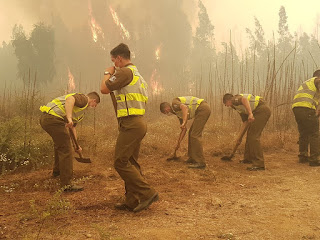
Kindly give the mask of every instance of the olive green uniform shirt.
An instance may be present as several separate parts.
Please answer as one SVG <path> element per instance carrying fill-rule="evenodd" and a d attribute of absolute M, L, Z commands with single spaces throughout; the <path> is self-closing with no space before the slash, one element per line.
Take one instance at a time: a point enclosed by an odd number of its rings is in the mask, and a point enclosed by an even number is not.
<path fill-rule="evenodd" d="M 126 67 L 133 64 L 131 63 L 124 67 L 116 70 L 115 74 L 110 77 L 109 80 L 106 81 L 106 85 L 109 90 L 112 91 L 122 88 L 126 86 L 131 82 L 133 78 L 133 75 L 132 70 Z"/>

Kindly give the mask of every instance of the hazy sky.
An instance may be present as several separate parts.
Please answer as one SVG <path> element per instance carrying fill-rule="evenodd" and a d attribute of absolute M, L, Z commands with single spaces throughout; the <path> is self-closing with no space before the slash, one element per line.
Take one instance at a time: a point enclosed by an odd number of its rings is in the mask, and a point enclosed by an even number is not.
<path fill-rule="evenodd" d="M 240 41 L 242 38 L 242 45 L 246 45 L 248 41 L 246 36 L 245 29 L 247 27 L 254 31 L 254 16 L 257 17 L 265 32 L 267 39 L 272 39 L 273 31 L 276 37 L 278 26 L 279 17 L 278 13 L 281 6 L 285 7 L 288 18 L 289 29 L 291 33 L 304 31 L 309 34 L 315 34 L 317 23 L 320 28 L 320 5 L 319 0 L 202 0 L 207 9 L 211 21 L 215 28 L 216 42 L 218 46 L 221 41 L 229 41 L 230 37 L 230 30 L 236 38 L 236 43 L 239 47 Z"/>
<path fill-rule="evenodd" d="M 216 44 L 219 48 L 221 41 L 229 41 L 230 37 L 230 29 L 232 34 L 232 38 L 236 45 L 244 47 L 248 42 L 245 30 L 246 26 L 254 30 L 254 16 L 257 17 L 265 31 L 267 39 L 271 39 L 273 31 L 277 35 L 278 21 L 279 19 L 278 14 L 281 4 L 285 7 L 288 17 L 289 29 L 292 33 L 296 32 L 304 31 L 310 34 L 315 34 L 316 24 L 320 25 L 320 5 L 318 0 L 226 0 L 202 0 L 207 9 L 208 13 L 212 23 L 215 27 L 215 32 Z M 33 24 L 41 20 L 50 18 L 50 8 L 56 5 L 55 3 L 62 3 L 69 6 L 73 6 L 78 11 L 82 11 L 87 16 L 87 4 L 82 4 L 84 8 L 80 10 L 78 4 L 84 0 L 65 0 L 67 1 L 55 0 L 0 0 L 0 42 L 5 41 L 9 41 L 11 37 L 11 32 L 15 23 L 21 23 L 28 33 L 31 29 Z M 194 11 L 186 12 L 191 18 L 196 16 Z M 74 23 L 74 20 L 69 12 L 69 24 Z M 27 2 L 33 2 L 32 6 Z M 41 13 L 40 16 L 33 13 Z"/>

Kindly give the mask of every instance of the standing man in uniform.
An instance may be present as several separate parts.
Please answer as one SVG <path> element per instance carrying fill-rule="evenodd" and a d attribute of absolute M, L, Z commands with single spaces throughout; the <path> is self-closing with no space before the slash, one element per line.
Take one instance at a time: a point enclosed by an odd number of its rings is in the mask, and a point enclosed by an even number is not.
<path fill-rule="evenodd" d="M 106 94 L 111 93 L 114 98 L 114 104 L 118 120 L 119 128 L 119 134 L 116 142 L 114 167 L 125 183 L 125 202 L 114 205 L 116 209 L 138 212 L 149 207 L 154 202 L 158 200 L 158 194 L 145 180 L 142 175 L 140 167 L 138 163 L 138 158 L 141 142 L 145 135 L 147 130 L 146 122 L 144 117 L 146 104 L 148 99 L 147 92 L 147 85 L 143 78 L 140 74 L 136 66 L 131 63 L 130 56 L 130 50 L 126 44 L 121 43 L 110 52 L 112 62 L 114 63 L 114 66 L 107 68 L 104 74 L 104 77 L 101 83 L 101 93 Z"/>
<path fill-rule="evenodd" d="M 65 187 L 65 191 L 79 191 L 83 190 L 83 186 L 73 185 L 71 182 L 73 175 L 73 156 L 69 133 L 67 129 L 73 132 L 76 137 L 75 125 L 83 119 L 84 115 L 84 111 L 88 106 L 95 108 L 100 101 L 99 95 L 95 92 L 92 92 L 86 95 L 79 93 L 72 93 L 56 98 L 44 106 L 41 106 L 40 109 L 43 113 L 40 119 L 40 126 L 52 137 L 54 144 L 54 158 L 53 177 L 60 176 L 61 187 Z M 81 148 L 76 151 L 82 151 Z"/>
<path fill-rule="evenodd" d="M 314 71 L 313 77 L 306 81 L 302 83 L 294 97 L 292 107 L 298 127 L 299 135 L 299 163 L 309 163 L 309 166 L 320 166 L 319 159 L 319 121 L 320 109 L 319 104 L 320 76 L 320 70 Z M 308 157 L 308 149 L 310 145 L 310 157 Z"/>
<path fill-rule="evenodd" d="M 252 171 L 265 170 L 265 166 L 263 153 L 260 141 L 261 134 L 267 122 L 271 115 L 270 109 L 263 99 L 259 96 L 255 96 L 251 94 L 241 94 L 233 96 L 232 94 L 228 93 L 223 96 L 223 102 L 227 107 L 231 107 L 237 111 L 240 115 L 242 119 L 243 123 L 241 127 L 240 133 L 246 128 L 248 128 L 247 133 L 247 137 L 245 146 L 245 150 L 243 163 L 252 163 L 252 167 L 248 167 L 247 170 Z M 237 140 L 238 144 L 242 141 L 241 133 Z"/>
<path fill-rule="evenodd" d="M 164 102 L 160 104 L 160 111 L 165 114 L 169 115 L 174 113 L 178 118 L 180 122 L 180 126 L 181 130 L 178 142 L 176 146 L 175 151 L 179 149 L 181 141 L 185 135 L 187 129 L 186 125 L 187 121 L 194 118 L 194 122 L 192 124 L 189 131 L 188 146 L 188 154 L 189 158 L 186 163 L 190 163 L 189 168 L 193 168 L 202 169 L 206 167 L 205 159 L 203 153 L 203 148 L 201 140 L 204 127 L 209 117 L 211 112 L 210 107 L 204 99 L 200 99 L 192 96 L 187 96 L 183 97 L 179 97 L 172 100 L 172 107 L 168 102 Z"/>

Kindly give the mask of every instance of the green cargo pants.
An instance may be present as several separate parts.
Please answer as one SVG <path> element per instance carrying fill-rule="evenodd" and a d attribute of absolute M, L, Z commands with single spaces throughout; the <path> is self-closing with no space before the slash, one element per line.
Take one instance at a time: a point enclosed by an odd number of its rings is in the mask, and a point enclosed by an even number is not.
<path fill-rule="evenodd" d="M 140 144 L 146 133 L 147 129 L 146 123 L 143 116 L 131 116 L 119 118 L 119 133 L 116 144 L 115 151 L 115 159 L 114 166 L 116 170 L 124 181 L 126 193 L 125 194 L 125 204 L 131 208 L 135 208 L 139 203 L 144 201 L 150 198 L 155 194 L 155 190 L 146 182 L 142 175 L 141 171 L 140 166 L 137 161 L 139 156 Z"/>
<path fill-rule="evenodd" d="M 308 156 L 308 149 L 310 145 L 310 162 L 318 162 L 319 148 L 319 118 L 317 117 L 314 109 L 303 107 L 296 107 L 292 109 L 298 126 L 299 136 L 299 155 L 298 155 L 300 160 L 305 160 Z"/>
<path fill-rule="evenodd" d="M 203 153 L 203 148 L 201 139 L 202 137 L 202 133 L 205 125 L 211 113 L 210 107 L 209 106 L 206 102 L 202 102 L 197 109 L 195 113 L 195 116 L 194 121 L 192 125 L 189 130 L 188 137 L 188 157 L 194 160 L 198 163 L 205 163 L 205 159 Z"/>
<path fill-rule="evenodd" d="M 261 134 L 267 122 L 271 115 L 271 111 L 267 104 L 265 103 L 260 103 L 255 110 L 254 109 L 253 115 L 255 119 L 249 126 L 247 132 L 247 136 L 246 140 L 245 149 L 244 159 L 251 160 L 253 164 L 254 167 L 264 167 L 264 158 L 262 149 L 260 141 Z"/>
<path fill-rule="evenodd" d="M 73 175 L 73 153 L 70 138 L 67 129 L 66 129 L 64 120 L 52 115 L 45 113 L 43 113 L 40 118 L 40 124 L 43 129 L 52 137 L 54 144 L 54 161 L 53 172 L 60 173 L 60 177 L 61 187 L 71 184 L 71 182 Z"/>

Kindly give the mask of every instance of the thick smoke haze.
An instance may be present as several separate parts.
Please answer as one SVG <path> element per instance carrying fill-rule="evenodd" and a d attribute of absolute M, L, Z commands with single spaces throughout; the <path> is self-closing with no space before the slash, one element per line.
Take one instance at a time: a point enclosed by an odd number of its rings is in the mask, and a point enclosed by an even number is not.
<path fill-rule="evenodd" d="M 292 50 L 295 42 L 304 41 L 307 45 L 310 40 L 318 40 L 318 13 L 315 8 L 316 1 L 309 1 L 308 5 L 286 1 L 248 1 L 170 0 L 159 1 L 151 0 L 124 1 L 110 0 L 25 0 L 0 0 L 0 39 L 8 45 L 13 38 L 13 27 L 21 25 L 26 38 L 30 38 L 36 24 L 42 23 L 52 31 L 54 38 L 53 53 L 54 51 L 54 62 L 53 79 L 44 79 L 38 74 L 40 83 L 53 84 L 54 91 L 66 91 L 71 74 L 74 78 L 77 91 L 98 90 L 103 71 L 112 64 L 108 52 L 120 42 L 127 43 L 132 51 L 132 61 L 137 65 L 154 92 L 158 95 L 162 91 L 180 93 L 190 93 L 203 88 L 202 83 L 212 81 L 212 68 L 216 69 L 217 79 L 222 73 L 224 79 L 233 78 L 238 75 L 235 71 L 241 59 L 255 54 L 260 57 L 266 56 L 273 43 L 278 45 L 282 58 Z M 24 73 L 18 76 L 16 66 L 20 61 L 15 56 L 13 47 L 8 46 L 1 52 L 0 66 L 1 84 L 8 83 L 18 85 Z M 299 53 L 305 52 L 309 58 L 303 62 L 317 63 L 318 58 L 310 59 L 309 48 L 300 47 Z M 279 36 L 279 9 L 283 6 L 283 34 Z M 30 66 L 32 72 L 40 72 L 40 65 Z M 233 62 L 224 67 L 228 53 Z M 217 87 L 225 88 L 215 82 Z M 287 46 L 282 48 L 280 42 Z M 255 46 L 260 47 L 256 52 Z M 230 70 L 229 76 L 226 70 Z M 260 74 L 257 70 L 254 74 Z"/>
<path fill-rule="evenodd" d="M 220 1 L 202 0 L 207 9 L 209 17 L 215 27 L 216 45 L 220 46 L 220 42 L 229 41 L 231 29 L 238 44 L 242 43 L 243 47 L 247 46 L 248 42 L 245 32 L 245 27 L 254 27 L 253 17 L 256 16 L 264 28 L 267 38 L 272 38 L 273 34 L 277 35 L 278 13 L 280 7 L 285 5 L 289 18 L 290 30 L 296 32 L 300 33 L 304 31 L 309 34 L 318 34 L 318 30 L 320 25 L 320 11 L 316 8 L 318 1 L 314 0 L 302 1 L 280 0 L 261 1 L 249 0 L 242 1 L 230 0 Z M 0 41 L 9 41 L 14 24 L 22 24 L 26 31 L 30 31 L 33 24 L 39 21 L 43 21 L 48 23 L 52 23 L 52 14 L 60 15 L 62 19 L 68 28 L 72 28 L 81 26 L 87 23 L 88 13 L 88 0 L 72 0 L 68 1 L 56 0 L 0 0 Z M 125 9 L 129 9 L 133 5 L 141 7 L 139 13 L 134 16 L 142 21 L 148 21 L 148 5 L 155 5 L 157 1 L 99 1 L 93 0 L 93 6 L 96 6 L 95 13 L 102 17 L 107 10 L 107 5 L 112 3 L 116 7 L 122 6 Z M 186 1 L 171 1 L 181 5 L 188 18 L 194 31 L 198 21 L 196 17 L 198 9 L 196 1 L 192 0 Z"/>

